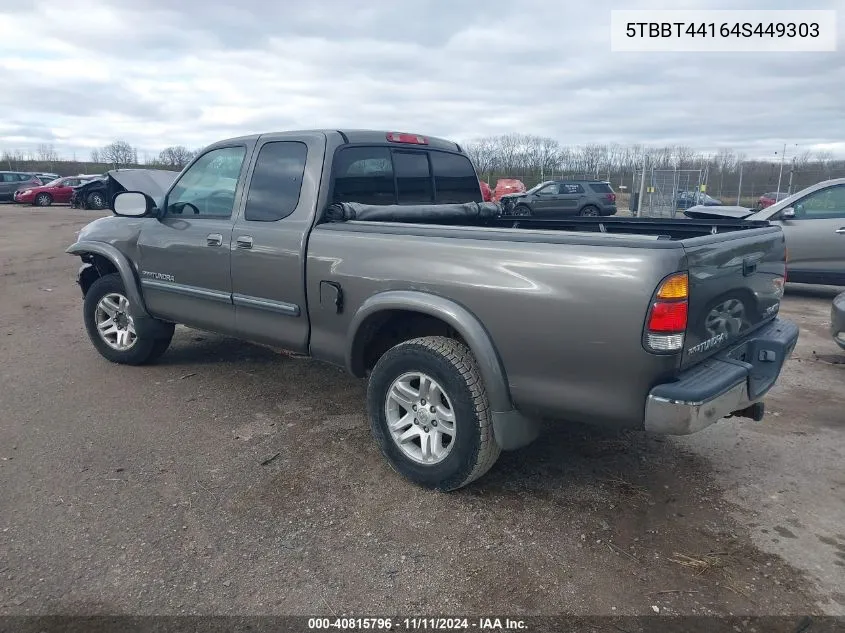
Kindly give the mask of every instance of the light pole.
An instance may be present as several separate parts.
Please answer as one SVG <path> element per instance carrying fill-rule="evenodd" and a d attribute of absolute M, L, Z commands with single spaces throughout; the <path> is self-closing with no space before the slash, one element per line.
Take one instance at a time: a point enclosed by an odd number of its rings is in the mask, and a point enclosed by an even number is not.
<path fill-rule="evenodd" d="M 782 153 L 781 154 L 779 174 L 777 189 L 777 193 L 781 192 L 780 191 L 782 176 L 783 166 L 786 148 L 787 144 L 784 144 Z M 793 145 L 797 148 L 797 143 Z"/>

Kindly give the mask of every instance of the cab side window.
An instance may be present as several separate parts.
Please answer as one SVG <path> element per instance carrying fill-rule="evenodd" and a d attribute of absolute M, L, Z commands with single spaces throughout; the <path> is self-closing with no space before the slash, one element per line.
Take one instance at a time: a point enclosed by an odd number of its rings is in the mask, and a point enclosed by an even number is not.
<path fill-rule="evenodd" d="M 845 185 L 836 185 L 815 192 L 802 199 L 793 206 L 796 212 L 796 218 L 803 219 L 845 218 Z"/>
<path fill-rule="evenodd" d="M 214 149 L 201 156 L 180 178 L 168 196 L 166 205 L 167 215 L 181 215 L 222 218 L 231 216 L 233 209 L 236 190 L 245 155 L 245 146 L 236 146 Z"/>

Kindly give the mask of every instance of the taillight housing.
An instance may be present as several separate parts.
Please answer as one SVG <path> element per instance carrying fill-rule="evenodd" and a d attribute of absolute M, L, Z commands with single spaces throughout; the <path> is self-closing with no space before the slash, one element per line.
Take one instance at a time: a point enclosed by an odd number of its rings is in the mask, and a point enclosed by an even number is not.
<path fill-rule="evenodd" d="M 422 135 L 396 132 L 391 132 L 386 134 L 386 140 L 390 142 L 423 145 L 428 145 L 428 139 Z"/>
<path fill-rule="evenodd" d="M 609 193 L 605 195 L 609 203 L 615 203 L 616 201 L 616 194 L 614 193 Z"/>
<path fill-rule="evenodd" d="M 649 351 L 666 353 L 680 351 L 683 347 L 686 329 L 688 324 L 689 280 L 687 272 L 677 272 L 663 279 L 656 290 L 647 315 L 645 327 L 644 343 Z"/>

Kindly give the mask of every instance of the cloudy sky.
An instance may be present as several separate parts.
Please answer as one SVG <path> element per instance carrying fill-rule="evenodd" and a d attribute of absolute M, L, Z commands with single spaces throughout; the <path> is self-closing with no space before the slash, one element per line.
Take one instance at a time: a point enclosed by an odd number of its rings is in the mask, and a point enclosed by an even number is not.
<path fill-rule="evenodd" d="M 418 132 L 461 140 L 512 132 L 548 135 L 565 144 L 602 143 L 684 144 L 707 151 L 726 146 L 758 156 L 770 156 L 785 143 L 845 155 L 845 0 L 817 0 L 806 8 L 841 9 L 837 53 L 611 53 L 609 12 L 614 8 L 796 8 L 804 3 L 777 0 L 758 2 L 627 1 L 477 0 L 246 0 L 2 0 L 0 8 L 0 149 L 24 149 L 51 142 L 64 157 L 76 152 L 86 159 L 90 149 L 120 138 L 151 154 L 174 143 L 196 148 L 223 138 L 252 132 L 319 127 L 364 127 Z"/>

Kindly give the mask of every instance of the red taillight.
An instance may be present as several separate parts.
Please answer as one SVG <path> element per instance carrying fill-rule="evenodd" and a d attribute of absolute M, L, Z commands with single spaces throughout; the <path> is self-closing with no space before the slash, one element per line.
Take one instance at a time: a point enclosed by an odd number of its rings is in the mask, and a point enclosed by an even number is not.
<path fill-rule="evenodd" d="M 386 134 L 386 139 L 391 142 L 424 145 L 428 145 L 428 139 L 419 135 L 404 133 L 392 132 Z"/>
<path fill-rule="evenodd" d="M 682 349 L 688 322 L 689 279 L 686 272 L 672 274 L 664 279 L 659 286 L 655 295 L 655 300 L 650 307 L 646 324 L 645 343 L 649 350 L 659 352 L 675 352 Z"/>
<path fill-rule="evenodd" d="M 615 203 L 616 201 L 616 194 L 614 193 L 608 193 L 610 194 L 606 194 L 606 196 L 609 202 L 611 203 Z"/>
<path fill-rule="evenodd" d="M 665 302 L 661 301 L 653 304 L 648 323 L 648 330 L 651 332 L 668 333 L 677 333 L 682 332 L 686 329 L 688 313 L 688 304 L 686 300 L 674 302 Z"/>

